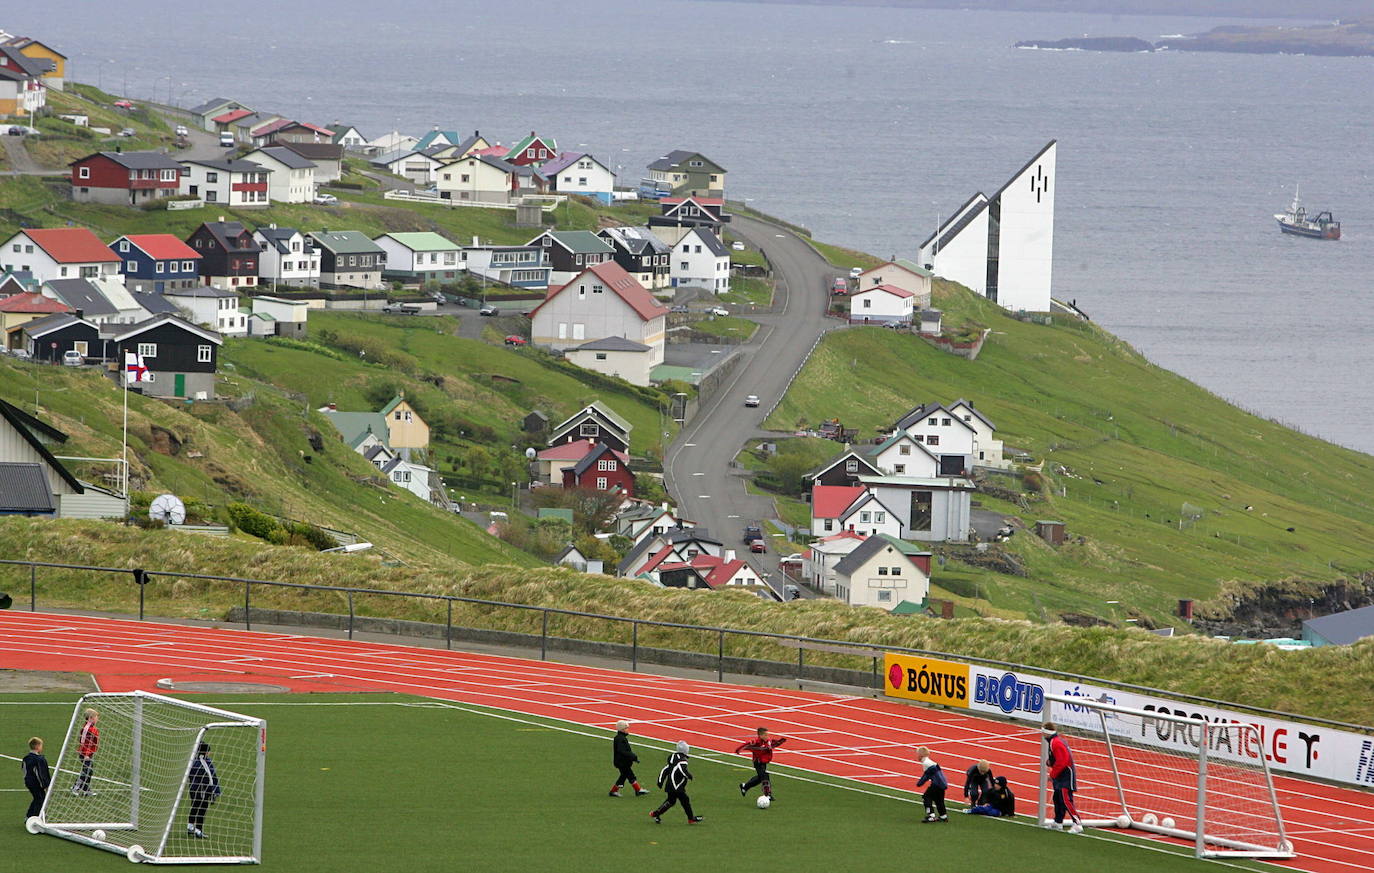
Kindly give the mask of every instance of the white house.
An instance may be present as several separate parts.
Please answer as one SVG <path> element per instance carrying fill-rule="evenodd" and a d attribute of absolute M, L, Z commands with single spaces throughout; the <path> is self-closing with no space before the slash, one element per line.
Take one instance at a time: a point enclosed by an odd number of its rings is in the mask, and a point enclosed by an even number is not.
<path fill-rule="evenodd" d="M 925 307 L 929 305 L 931 297 L 931 282 L 932 274 L 924 268 L 906 259 L 896 259 L 864 271 L 855 279 L 856 291 L 860 292 L 883 285 L 888 285 L 911 292 L 916 307 Z"/>
<path fill-rule="evenodd" d="M 728 292 L 730 285 L 730 260 L 729 251 L 713 232 L 703 227 L 690 227 L 674 244 L 670 264 L 670 280 L 673 287 L 697 287 L 706 289 L 716 294 Z"/>
<path fill-rule="evenodd" d="M 255 229 L 253 239 L 260 245 L 262 252 L 259 261 L 259 277 L 264 284 L 269 284 L 317 288 L 320 283 L 320 256 L 311 238 L 294 228 L 279 228 L 275 223 Z"/>
<path fill-rule="evenodd" d="M 980 191 L 963 204 L 920 247 L 920 261 L 935 273 L 960 283 L 1011 311 L 1049 311 L 1051 292 L 1057 143 L 1052 140 L 990 198 Z"/>
<path fill-rule="evenodd" d="M 877 607 L 890 610 L 904 601 L 922 607 L 928 597 L 931 555 L 901 540 L 878 534 L 869 538 L 835 565 L 836 596 L 852 605 Z"/>
<path fill-rule="evenodd" d="M 627 537 L 636 543 L 646 537 L 663 533 L 675 529 L 688 529 L 696 527 L 696 523 L 680 517 L 665 504 L 642 504 L 622 511 L 616 518 L 617 533 Z"/>
<path fill-rule="evenodd" d="M 834 594 L 836 590 L 836 582 L 834 573 L 835 565 L 859 546 L 868 538 L 866 534 L 855 531 L 841 531 L 814 541 L 803 555 L 802 569 L 805 582 L 825 593 Z"/>
<path fill-rule="evenodd" d="M 418 185 L 428 186 L 434 182 L 436 172 L 444 163 L 428 153 L 411 149 L 406 149 L 387 153 L 379 156 L 370 162 L 373 166 L 406 179 Z"/>
<path fill-rule="evenodd" d="M 137 323 L 149 317 L 149 313 L 119 278 L 111 276 L 101 276 L 88 279 L 60 279 L 46 281 L 39 289 L 43 296 L 62 302 L 75 312 L 79 312 L 87 320 L 100 326 Z"/>
<path fill-rule="evenodd" d="M 648 347 L 648 366 L 654 366 L 663 362 L 667 308 L 661 305 L 621 267 L 610 260 L 585 269 L 567 284 L 553 290 L 531 313 L 533 343 L 561 351 L 608 337 L 620 337 Z"/>
<path fill-rule="evenodd" d="M 239 207 L 267 207 L 271 201 L 268 178 L 270 173 L 265 167 L 255 162 L 240 160 L 209 159 L 205 160 L 185 159 L 181 162 L 185 170 L 180 183 L 179 194 L 198 197 L 207 202 Z"/>
<path fill-rule="evenodd" d="M 970 528 L 971 495 L 975 487 L 972 481 L 963 477 L 861 476 L 860 481 L 901 524 L 901 539 L 935 542 L 967 540 Z"/>
<path fill-rule="evenodd" d="M 902 530 L 901 520 L 891 508 L 885 505 L 877 494 L 867 490 L 840 515 L 839 524 L 843 530 L 856 532 L 871 536 L 883 534 L 899 539 Z"/>
<path fill-rule="evenodd" d="M 965 475 L 971 469 L 976 453 L 975 443 L 976 431 L 972 423 L 939 403 L 928 403 L 917 407 L 905 414 L 895 425 L 894 433 L 904 432 L 926 447 L 931 454 L 939 457 L 939 475 L 948 476 Z"/>
<path fill-rule="evenodd" d="M 393 131 L 368 142 L 364 150 L 378 155 L 401 150 L 412 150 L 419 144 L 419 139 L 413 136 L 402 134 L 398 131 Z"/>
<path fill-rule="evenodd" d="M 591 154 L 572 152 L 564 152 L 541 166 L 540 172 L 549 178 L 554 190 L 560 194 L 574 194 L 594 198 L 606 204 L 612 203 L 616 178 L 614 172 Z"/>
<path fill-rule="evenodd" d="M 316 195 L 315 163 L 284 146 L 264 146 L 246 154 L 243 159 L 259 164 L 269 171 L 268 184 L 269 196 L 272 201 L 290 203 L 312 203 Z"/>
<path fill-rule="evenodd" d="M 619 336 L 608 336 L 565 350 L 565 358 L 580 367 L 623 379 L 635 385 L 650 386 L 650 375 L 655 362 L 654 350 L 650 346 Z"/>
<path fill-rule="evenodd" d="M 659 565 L 665 563 L 690 563 L 700 555 L 724 557 L 724 545 L 703 529 L 672 530 L 643 539 L 632 548 L 618 566 L 617 574 L 621 576 L 634 577 L 653 570 Z"/>
<path fill-rule="evenodd" d="M 811 534 L 816 537 L 824 537 L 844 529 L 839 521 L 849 507 L 864 494 L 865 489 L 857 485 L 828 485 L 818 484 L 813 486 L 811 500 Z"/>
<path fill-rule="evenodd" d="M 55 279 L 80 278 L 90 279 L 118 275 L 121 259 L 89 229 L 82 227 L 57 228 L 21 230 L 8 239 L 0 250 L 0 262 L 6 272 L 29 271 L 38 283 Z"/>
<path fill-rule="evenodd" d="M 884 475 L 906 475 L 932 477 L 939 475 L 939 457 L 926 447 L 925 442 L 918 441 L 904 430 L 898 430 L 885 441 L 872 449 L 868 457 L 875 467 Z"/>
<path fill-rule="evenodd" d="M 971 426 L 974 431 L 973 449 L 974 455 L 973 461 L 974 465 L 998 468 L 1010 468 L 1012 463 L 1004 458 L 1004 446 L 1003 441 L 995 437 L 996 427 L 983 413 L 975 408 L 973 403 L 962 398 L 950 404 L 946 407 L 952 414 Z"/>
<path fill-rule="evenodd" d="M 240 299 L 237 292 L 208 286 L 164 292 L 163 297 L 183 311 L 188 321 L 207 327 L 224 336 L 246 336 L 248 332 L 248 313 L 240 310 Z"/>
<path fill-rule="evenodd" d="M 332 133 L 331 142 L 342 146 L 346 149 L 353 150 L 360 149 L 367 145 L 367 140 L 356 128 L 350 125 L 337 123 L 328 126 Z"/>
<path fill-rule="evenodd" d="M 249 299 L 250 319 L 250 332 L 254 335 L 270 335 L 303 338 L 307 332 L 308 314 L 310 307 L 309 301 L 297 300 L 290 300 L 269 296 L 256 296 Z"/>
<path fill-rule="evenodd" d="M 422 284 L 428 281 L 454 283 L 464 268 L 463 250 L 461 246 L 435 232 L 423 231 L 419 232 L 398 232 L 385 234 L 372 240 L 385 252 L 383 279 L 400 281 L 407 284 Z"/>
<path fill-rule="evenodd" d="M 517 169 L 506 161 L 488 156 L 470 155 L 437 168 L 433 180 L 440 197 L 444 199 L 500 203 L 511 202 L 513 192 L 518 188 Z"/>
<path fill-rule="evenodd" d="M 435 470 L 426 466 L 408 461 L 398 456 L 393 458 L 380 468 L 382 473 L 390 479 L 392 483 L 409 491 L 427 502 L 433 502 L 434 490 Z M 442 489 L 442 483 L 438 486 Z"/>
<path fill-rule="evenodd" d="M 851 295 L 849 319 L 851 323 L 895 324 L 910 325 L 914 311 L 914 295 L 909 291 L 893 285 L 879 285 L 863 289 Z"/>
<path fill-rule="evenodd" d="M 483 279 L 528 290 L 548 291 L 552 269 L 547 252 L 542 246 L 503 246 L 481 245 L 474 238 L 474 244 L 463 248 L 459 261 L 468 272 Z"/>

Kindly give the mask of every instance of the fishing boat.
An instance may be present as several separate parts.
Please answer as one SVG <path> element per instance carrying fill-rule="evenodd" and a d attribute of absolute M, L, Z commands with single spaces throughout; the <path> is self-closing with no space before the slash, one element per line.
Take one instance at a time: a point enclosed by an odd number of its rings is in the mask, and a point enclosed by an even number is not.
<path fill-rule="evenodd" d="M 1339 222 L 1335 221 L 1330 211 L 1322 211 L 1311 217 L 1300 203 L 1298 187 L 1295 187 L 1294 198 L 1287 212 L 1274 215 L 1282 232 L 1316 239 L 1339 240 L 1341 236 L 1341 227 Z"/>

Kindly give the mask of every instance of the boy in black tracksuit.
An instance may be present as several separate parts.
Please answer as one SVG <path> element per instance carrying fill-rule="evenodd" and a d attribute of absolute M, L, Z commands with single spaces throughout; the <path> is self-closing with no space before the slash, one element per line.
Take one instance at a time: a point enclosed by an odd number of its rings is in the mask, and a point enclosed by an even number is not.
<path fill-rule="evenodd" d="M 982 793 L 982 803 L 969 809 L 969 813 L 996 817 L 1013 817 L 1015 813 L 1015 796 L 1008 786 L 1006 777 L 998 776 L 995 780 L 995 786 Z"/>
<path fill-rule="evenodd" d="M 944 799 L 948 781 L 940 765 L 932 760 L 926 747 L 919 747 L 916 753 L 923 771 L 916 788 L 928 785 L 923 795 L 923 802 L 927 814 L 922 823 L 947 822 L 948 818 Z"/>
<path fill-rule="evenodd" d="M 994 777 L 989 762 L 984 759 L 967 768 L 963 792 L 967 805 L 965 812 L 971 812 L 972 808 L 981 804 L 984 793 L 992 790 L 994 784 Z"/>
<path fill-rule="evenodd" d="M 35 737 L 29 740 L 29 752 L 22 760 L 21 764 L 23 772 L 25 786 L 30 791 L 32 798 L 25 819 L 38 815 L 41 810 L 46 793 L 51 782 L 51 776 L 48 762 L 43 753 L 43 739 Z"/>
<path fill-rule="evenodd" d="M 637 797 L 650 793 L 639 784 L 632 768 L 639 760 L 631 747 L 629 740 L 629 723 L 623 720 L 616 723 L 617 732 L 613 741 L 613 764 L 618 771 L 618 778 L 609 793 L 610 797 L 621 797 L 621 787 L 628 781 L 631 785 Z"/>
<path fill-rule="evenodd" d="M 686 789 L 687 783 L 693 778 L 687 768 L 689 753 L 688 743 L 680 740 L 676 745 L 676 750 L 670 756 L 658 779 L 658 785 L 667 791 L 667 799 L 650 814 L 655 823 L 661 823 L 661 815 L 674 805 L 680 802 L 686 815 L 689 824 L 696 824 L 702 822 L 702 817 L 694 815 Z"/>

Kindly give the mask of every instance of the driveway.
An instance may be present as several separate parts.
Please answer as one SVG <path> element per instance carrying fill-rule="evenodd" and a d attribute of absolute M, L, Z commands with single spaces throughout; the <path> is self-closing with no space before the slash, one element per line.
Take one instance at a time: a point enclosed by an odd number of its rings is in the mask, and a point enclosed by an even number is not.
<path fill-rule="evenodd" d="M 33 159 L 25 146 L 25 137 L 2 134 L 0 138 L 0 144 L 6 153 L 11 169 L 0 174 L 13 176 L 20 175 L 62 176 L 68 175 L 69 171 L 62 169 L 45 169 L 39 166 Z"/>
<path fill-rule="evenodd" d="M 749 520 L 773 518 L 772 499 L 747 493 L 742 470 L 732 466 L 733 460 L 748 439 L 769 434 L 761 428 L 766 413 L 780 396 L 819 334 L 839 324 L 823 315 L 829 281 L 842 274 L 793 232 L 762 221 L 736 215 L 732 222 L 732 232 L 766 252 L 779 280 L 776 313 L 757 319 L 763 324 L 749 343 L 736 347 L 745 357 L 727 384 L 710 399 L 669 447 L 664 482 L 685 517 L 694 520 L 743 557 L 747 555 L 741 541 L 742 529 Z M 767 554 L 750 556 L 761 571 L 771 574 L 775 588 L 780 589 L 783 581 L 777 570 L 777 555 L 770 550 Z M 758 409 L 743 406 L 747 394 L 758 394 L 763 402 Z"/>

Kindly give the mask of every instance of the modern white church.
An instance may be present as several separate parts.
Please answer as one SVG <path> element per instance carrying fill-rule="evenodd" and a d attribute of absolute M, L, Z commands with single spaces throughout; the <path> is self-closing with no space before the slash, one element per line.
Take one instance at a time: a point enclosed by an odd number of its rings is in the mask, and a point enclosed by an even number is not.
<path fill-rule="evenodd" d="M 1011 311 L 1050 311 L 1057 141 L 1052 140 L 990 198 L 980 191 L 970 198 L 920 246 L 920 262 L 935 274 L 960 283 Z"/>

